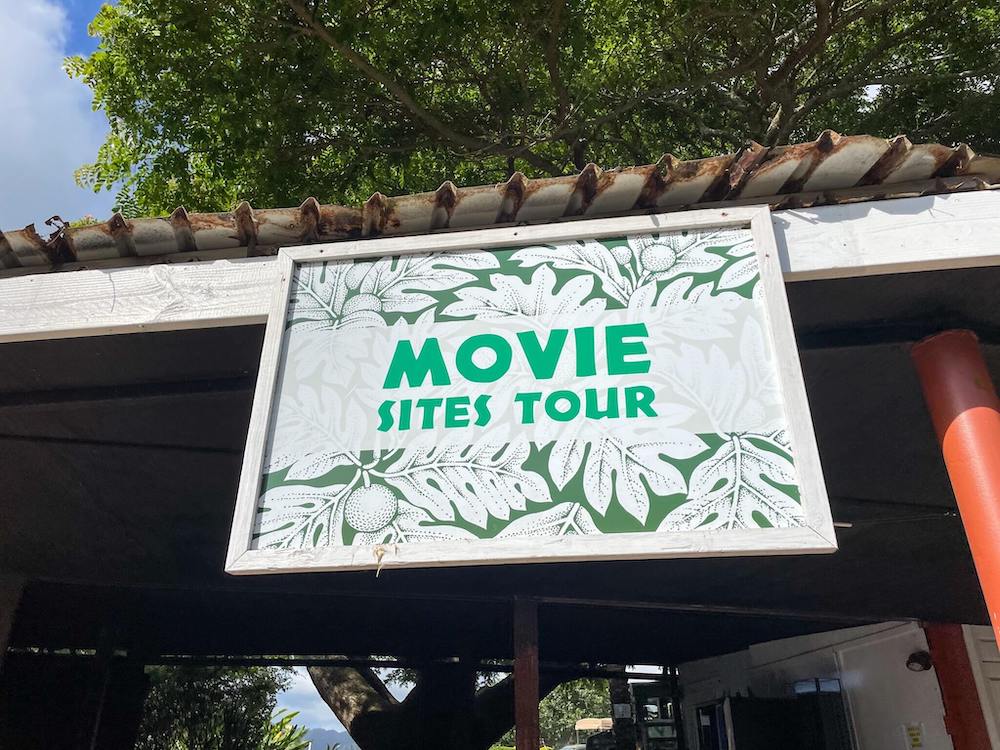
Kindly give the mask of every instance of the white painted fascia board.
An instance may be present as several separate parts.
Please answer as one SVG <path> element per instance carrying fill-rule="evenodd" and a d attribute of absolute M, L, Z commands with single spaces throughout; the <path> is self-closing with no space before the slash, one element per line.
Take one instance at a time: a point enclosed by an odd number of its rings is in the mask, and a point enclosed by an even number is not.
<path fill-rule="evenodd" d="M 263 323 L 279 272 L 275 258 L 237 259 L 24 275 L 0 279 L 0 343 L 5 342 Z M 785 281 L 844 278 L 896 273 L 1000 265 L 1000 190 L 868 202 L 773 212 L 771 217 Z M 681 212 L 678 216 L 688 216 L 698 212 Z M 402 246 L 408 239 L 397 238 Z"/>

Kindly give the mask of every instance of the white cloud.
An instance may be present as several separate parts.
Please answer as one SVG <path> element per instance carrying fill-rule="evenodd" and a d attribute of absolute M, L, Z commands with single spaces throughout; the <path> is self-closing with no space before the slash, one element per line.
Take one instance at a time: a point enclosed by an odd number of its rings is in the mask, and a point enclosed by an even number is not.
<path fill-rule="evenodd" d="M 4 114 L 0 119 L 0 229 L 16 229 L 35 221 L 41 234 L 45 234 L 44 220 L 55 214 L 69 221 L 88 214 L 107 219 L 113 204 L 111 193 L 96 194 L 75 185 L 72 175 L 75 169 L 94 158 L 107 130 L 105 116 L 91 110 L 89 90 L 79 80 L 71 80 L 62 69 L 66 43 L 67 17 L 62 7 L 47 0 L 0 0 L 0 100 Z"/>

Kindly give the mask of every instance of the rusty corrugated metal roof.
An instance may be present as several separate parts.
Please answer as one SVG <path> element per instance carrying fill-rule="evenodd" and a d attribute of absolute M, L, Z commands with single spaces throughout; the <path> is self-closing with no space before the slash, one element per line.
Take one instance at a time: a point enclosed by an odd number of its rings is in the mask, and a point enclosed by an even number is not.
<path fill-rule="evenodd" d="M 904 135 L 890 140 L 867 136 L 843 136 L 827 130 L 813 142 L 769 148 L 750 141 L 739 153 L 682 162 L 668 153 L 653 165 L 604 170 L 591 163 L 578 175 L 532 180 L 517 172 L 508 181 L 494 185 L 460 188 L 447 181 L 435 192 L 389 198 L 377 192 L 361 207 L 322 205 L 312 197 L 296 208 L 254 209 L 244 202 L 228 213 L 190 214 L 181 207 L 165 218 L 126 219 L 117 213 L 108 222 L 74 228 L 62 227 L 43 239 L 32 224 L 24 229 L 0 233 L 0 268 L 16 273 L 57 269 L 69 264 L 137 257 L 152 260 L 183 253 L 205 253 L 231 250 L 235 254 L 265 254 L 283 246 L 401 234 L 417 234 L 446 229 L 475 229 L 500 224 L 551 221 L 565 218 L 606 216 L 641 211 L 662 211 L 740 203 L 768 203 L 774 208 L 788 208 L 917 194 L 929 194 L 984 188 L 1000 182 L 1000 157 L 977 155 L 967 146 L 914 145 Z"/>

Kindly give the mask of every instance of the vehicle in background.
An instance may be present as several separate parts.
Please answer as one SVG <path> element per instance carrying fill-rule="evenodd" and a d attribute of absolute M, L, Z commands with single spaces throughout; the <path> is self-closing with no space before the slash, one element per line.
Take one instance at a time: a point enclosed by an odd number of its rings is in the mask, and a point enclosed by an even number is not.
<path fill-rule="evenodd" d="M 598 732 L 588 738 L 585 746 L 586 750 L 616 750 L 616 743 L 614 735 L 611 730 Z"/>

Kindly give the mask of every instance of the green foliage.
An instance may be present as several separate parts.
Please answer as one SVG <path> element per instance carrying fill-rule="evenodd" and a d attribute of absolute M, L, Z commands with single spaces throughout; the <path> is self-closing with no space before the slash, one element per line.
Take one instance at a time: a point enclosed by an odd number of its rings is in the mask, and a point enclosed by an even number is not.
<path fill-rule="evenodd" d="M 304 750 L 304 730 L 292 724 L 293 714 L 279 713 L 272 719 L 277 694 L 291 683 L 288 670 L 273 668 L 231 668 L 155 667 L 150 670 L 151 688 L 146 701 L 136 750 Z"/>
<path fill-rule="evenodd" d="M 611 708 L 607 679 L 580 679 L 559 685 L 540 702 L 539 709 L 540 732 L 543 743 L 556 747 L 568 744 L 574 736 L 574 729 L 576 721 L 582 718 L 599 718 L 610 716 Z M 505 746 L 514 746 L 514 730 L 511 729 L 492 750 L 500 750 Z"/>
<path fill-rule="evenodd" d="M 293 720 L 299 712 L 287 712 L 284 708 L 272 715 L 264 740 L 260 746 L 260 750 L 310 750 L 310 744 L 306 737 L 309 728 L 294 725 Z"/>
<path fill-rule="evenodd" d="M 362 201 L 374 190 L 397 193 L 435 189 L 445 178 L 469 185 L 501 180 L 517 168 L 535 175 L 555 175 L 579 169 L 588 159 L 607 166 L 650 162 L 666 150 L 689 159 L 734 149 L 748 137 L 771 144 L 811 138 L 824 128 L 889 136 L 905 131 L 915 140 L 966 141 L 979 150 L 1000 150 L 1000 15 L 995 0 L 651 0 L 519 0 L 508 4 L 474 0 L 340 0 L 283 0 L 124 0 L 103 6 L 90 27 L 101 43 L 92 56 L 67 60 L 67 70 L 93 88 L 94 106 L 105 110 L 112 128 L 94 163 L 80 169 L 78 180 L 96 189 L 120 185 L 126 213 L 158 214 L 182 204 L 193 210 L 227 210 L 241 197 L 260 205 L 291 205 L 311 195 L 323 201 Z"/>

